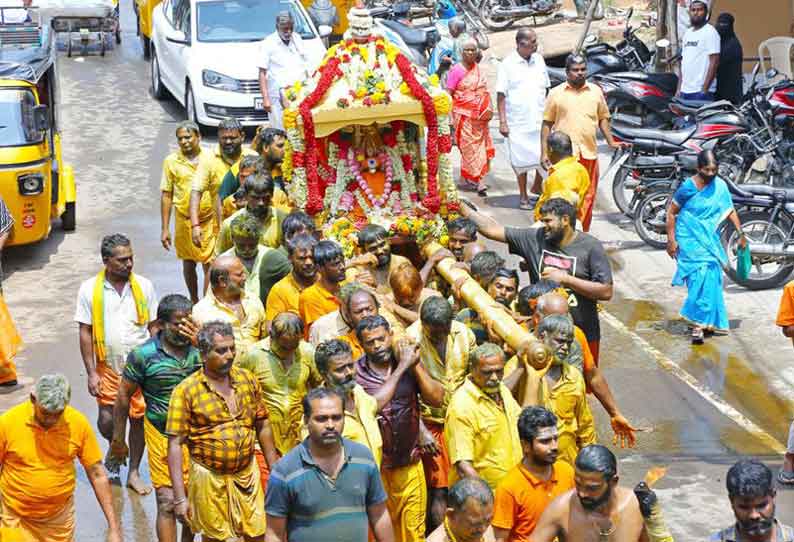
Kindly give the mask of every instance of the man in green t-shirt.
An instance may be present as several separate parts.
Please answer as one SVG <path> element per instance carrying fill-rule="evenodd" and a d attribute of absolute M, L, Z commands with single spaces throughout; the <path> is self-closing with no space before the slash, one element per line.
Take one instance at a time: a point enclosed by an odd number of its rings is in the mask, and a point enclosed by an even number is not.
<path fill-rule="evenodd" d="M 126 422 L 130 398 L 140 388 L 146 403 L 144 422 L 145 445 L 148 449 L 149 464 L 152 482 L 156 493 L 158 507 L 156 525 L 158 541 L 176 541 L 176 519 L 173 513 L 174 500 L 167 459 L 168 439 L 165 432 L 169 403 L 172 392 L 179 383 L 202 366 L 199 351 L 193 346 L 187 332 L 191 328 L 189 320 L 192 308 L 190 300 L 181 295 L 172 294 L 164 297 L 158 305 L 157 318 L 161 331 L 154 337 L 134 348 L 128 356 L 122 375 L 122 381 L 114 408 L 114 432 L 111 444 L 110 456 L 113 461 L 124 462 L 129 452 L 125 443 Z M 187 527 L 183 526 L 182 541 L 193 541 L 193 535 Z M 183 461 L 184 468 L 190 464 Z"/>

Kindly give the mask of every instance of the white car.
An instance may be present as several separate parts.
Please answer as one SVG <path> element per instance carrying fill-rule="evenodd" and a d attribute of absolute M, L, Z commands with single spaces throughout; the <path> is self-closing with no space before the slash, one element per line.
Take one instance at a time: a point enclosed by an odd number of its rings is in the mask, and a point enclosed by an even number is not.
<path fill-rule="evenodd" d="M 317 66 L 325 53 L 323 38 L 331 29 L 324 26 L 322 36 L 298 0 L 163 0 L 153 11 L 153 25 L 151 45 L 151 91 L 155 99 L 164 99 L 168 90 L 185 108 L 188 119 L 196 122 L 201 126 L 217 126 L 222 119 L 234 116 L 245 126 L 257 126 L 268 119 L 259 85 L 258 57 L 262 40 L 275 30 L 275 18 L 280 11 L 289 10 L 295 22 L 294 30 L 303 40 L 309 59 Z"/>

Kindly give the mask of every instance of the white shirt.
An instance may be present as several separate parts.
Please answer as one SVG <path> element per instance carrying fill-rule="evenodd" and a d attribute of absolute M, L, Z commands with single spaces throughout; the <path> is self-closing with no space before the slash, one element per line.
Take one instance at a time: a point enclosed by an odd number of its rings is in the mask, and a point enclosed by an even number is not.
<path fill-rule="evenodd" d="M 692 28 L 685 35 L 682 42 L 683 51 L 682 60 L 682 74 L 681 93 L 694 93 L 701 92 L 708 72 L 710 55 L 719 54 L 721 46 L 721 39 L 715 28 L 708 23 L 698 29 Z M 716 76 L 709 87 L 710 92 L 716 92 Z"/>
<path fill-rule="evenodd" d="M 149 339 L 148 325 L 138 325 L 136 307 L 129 282 L 125 286 L 120 296 L 117 290 L 105 279 L 103 304 L 105 340 L 107 358 L 106 362 L 119 374 L 123 371 L 127 356 L 131 350 Z M 80 324 L 93 325 L 92 310 L 93 294 L 96 276 L 81 283 L 78 295 L 74 320 Z M 136 274 L 136 278 L 146 299 L 149 312 L 149 323 L 157 319 L 158 300 L 153 285 L 148 279 Z"/>
<path fill-rule="evenodd" d="M 309 60 L 301 37 L 293 31 L 289 44 L 284 44 L 276 31 L 263 40 L 260 51 L 258 67 L 267 71 L 268 94 L 274 98 L 279 96 L 279 90 L 309 77 Z"/>
<path fill-rule="evenodd" d="M 496 91 L 505 95 L 508 124 L 511 129 L 521 127 L 535 131 L 541 128 L 547 90 L 551 86 L 544 59 L 538 52 L 532 54 L 529 60 L 525 60 L 514 50 L 499 64 L 497 76 Z"/>

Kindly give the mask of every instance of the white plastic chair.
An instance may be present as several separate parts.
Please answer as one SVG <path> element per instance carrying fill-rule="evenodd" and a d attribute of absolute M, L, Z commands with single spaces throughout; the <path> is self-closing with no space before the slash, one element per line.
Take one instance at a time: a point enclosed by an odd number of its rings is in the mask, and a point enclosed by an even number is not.
<path fill-rule="evenodd" d="M 794 78 L 794 65 L 792 57 L 794 50 L 794 38 L 790 37 L 772 37 L 759 44 L 758 54 L 760 59 L 762 73 L 766 73 L 769 68 L 774 68 L 782 75 L 786 75 L 789 79 Z M 766 66 L 766 60 L 768 56 L 770 65 Z"/>

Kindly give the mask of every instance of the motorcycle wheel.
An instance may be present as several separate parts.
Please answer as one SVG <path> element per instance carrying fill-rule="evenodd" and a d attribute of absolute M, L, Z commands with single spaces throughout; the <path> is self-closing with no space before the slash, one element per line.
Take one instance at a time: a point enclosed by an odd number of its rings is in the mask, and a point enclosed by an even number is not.
<path fill-rule="evenodd" d="M 491 31 L 499 31 L 507 29 L 514 24 L 516 18 L 510 17 L 496 17 L 492 16 L 493 11 L 497 8 L 501 7 L 506 8 L 511 8 L 516 7 L 515 0 L 485 0 L 484 4 L 481 6 L 480 17 L 484 25 Z"/>
<path fill-rule="evenodd" d="M 459 9 L 458 12 L 461 17 L 465 20 L 467 31 L 475 40 L 481 50 L 487 50 L 490 46 L 490 41 L 488 36 L 482 29 L 482 23 L 478 22 L 471 14 L 467 6 Z"/>
<path fill-rule="evenodd" d="M 624 164 L 616 173 L 613 179 L 612 188 L 612 193 L 614 202 L 621 212 L 630 217 L 634 216 L 634 210 L 629 207 L 634 194 L 634 188 L 638 185 L 639 181 Z"/>
<path fill-rule="evenodd" d="M 782 258 L 778 259 L 767 257 L 752 257 L 752 264 L 750 274 L 747 280 L 741 282 L 736 273 L 736 250 L 738 246 L 739 236 L 732 223 L 727 221 L 721 232 L 721 241 L 728 257 L 728 264 L 725 271 L 732 281 L 750 290 L 758 290 L 774 288 L 785 283 L 788 278 L 794 270 L 794 262 Z M 787 239 L 791 226 L 785 218 L 779 215 L 778 223 L 769 223 L 769 213 L 758 211 L 748 211 L 739 211 L 739 218 L 746 236 L 749 242 L 782 243 Z"/>
<path fill-rule="evenodd" d="M 670 192 L 652 192 L 643 199 L 637 206 L 635 213 L 634 223 L 635 229 L 640 238 L 647 244 L 653 248 L 658 249 L 666 249 L 668 238 L 666 231 L 666 215 Z"/>

